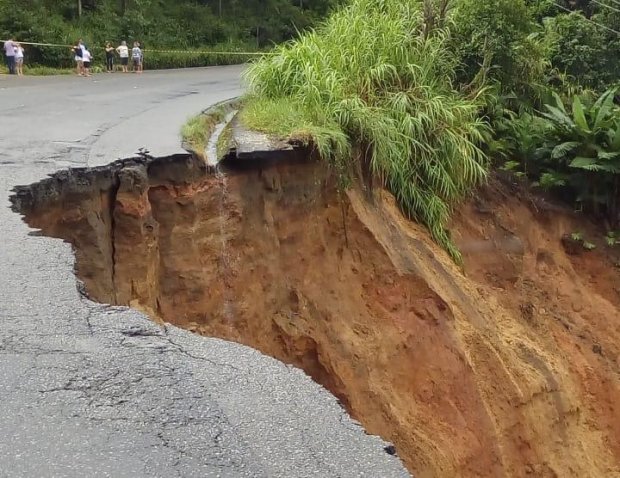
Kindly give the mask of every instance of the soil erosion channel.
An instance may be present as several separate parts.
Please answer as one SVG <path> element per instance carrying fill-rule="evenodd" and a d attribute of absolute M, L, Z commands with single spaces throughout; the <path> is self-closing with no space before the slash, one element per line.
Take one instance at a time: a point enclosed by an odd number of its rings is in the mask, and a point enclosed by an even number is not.
<path fill-rule="evenodd" d="M 355 189 L 341 196 L 323 164 L 304 158 L 246 163 L 223 162 L 223 174 L 212 174 L 188 155 L 165 158 L 123 160 L 102 168 L 65 170 L 33 186 L 18 188 L 12 202 L 31 226 L 75 245 L 76 269 L 88 295 L 97 301 L 140 308 L 155 320 L 169 322 L 196 332 L 240 342 L 302 369 L 331 391 L 368 430 L 394 442 L 399 454 L 416 477 L 498 477 L 502 476 L 579 477 L 620 476 L 620 415 L 619 354 L 620 334 L 618 272 L 602 253 L 567 255 L 558 238 L 578 225 L 572 214 L 527 206 L 503 186 L 488 187 L 476 203 L 465 206 L 453 228 L 465 254 L 465 276 L 429 239 L 423 228 L 403 219 L 389 194 L 379 191 L 371 198 Z"/>

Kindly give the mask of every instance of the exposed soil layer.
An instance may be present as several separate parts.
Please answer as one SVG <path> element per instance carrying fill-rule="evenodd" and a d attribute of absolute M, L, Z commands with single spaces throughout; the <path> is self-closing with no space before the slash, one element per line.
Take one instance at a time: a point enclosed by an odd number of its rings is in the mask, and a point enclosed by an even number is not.
<path fill-rule="evenodd" d="M 496 181 L 460 211 L 452 230 L 465 255 L 465 275 L 429 239 L 424 229 L 404 219 L 388 193 L 378 192 L 372 197 L 355 189 L 340 197 L 323 165 L 303 159 L 226 166 L 223 174 L 208 173 L 193 159 L 182 156 L 157 160 L 127 160 L 105 168 L 65 172 L 17 192 L 13 202 L 31 226 L 75 245 L 77 273 L 90 297 L 101 302 L 137 307 L 153 317 L 203 334 L 238 341 L 301 368 L 331 391 L 368 430 L 394 442 L 399 454 L 416 477 L 620 477 L 620 280 L 618 269 L 602 246 L 594 252 L 565 251 L 561 237 L 579 229 L 594 238 L 601 233 L 572 213 L 520 196 L 519 190 Z"/>

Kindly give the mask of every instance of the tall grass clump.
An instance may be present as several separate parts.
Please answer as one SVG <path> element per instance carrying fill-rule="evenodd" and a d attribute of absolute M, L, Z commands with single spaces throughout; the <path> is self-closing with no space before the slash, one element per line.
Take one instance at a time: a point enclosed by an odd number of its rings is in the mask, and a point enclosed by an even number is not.
<path fill-rule="evenodd" d="M 200 157 L 204 156 L 204 151 L 207 145 L 208 141 L 218 122 L 223 121 L 225 115 L 221 110 L 217 110 L 209 114 L 202 113 L 196 116 L 189 118 L 187 122 L 181 127 L 181 137 L 185 147 L 197 154 Z"/>
<path fill-rule="evenodd" d="M 250 107 L 255 111 L 273 111 L 282 116 L 282 104 L 291 110 L 286 118 L 302 118 L 307 132 L 319 131 L 319 151 L 323 157 L 350 174 L 360 171 L 366 180 L 378 180 L 394 194 L 405 213 L 428 227 L 434 239 L 458 261 L 460 256 L 446 229 L 453 206 L 486 177 L 488 160 L 478 146 L 488 128 L 480 118 L 478 98 L 463 96 L 452 84 L 456 61 L 448 46 L 448 32 L 439 28 L 429 31 L 425 26 L 422 2 L 418 0 L 353 0 L 350 5 L 335 13 L 318 29 L 276 49 L 274 54 L 253 64 L 246 73 L 250 88 Z M 263 118 L 266 122 L 277 123 L 279 118 Z"/>

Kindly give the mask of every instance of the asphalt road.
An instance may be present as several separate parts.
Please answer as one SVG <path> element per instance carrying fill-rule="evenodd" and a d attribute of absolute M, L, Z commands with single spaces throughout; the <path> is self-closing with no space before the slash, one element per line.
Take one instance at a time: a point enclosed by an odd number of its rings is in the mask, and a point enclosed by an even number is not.
<path fill-rule="evenodd" d="M 141 75 L 99 75 L 89 79 L 75 77 L 29 78 L 0 77 L 0 477 L 357 477 L 384 478 L 409 476 L 397 459 L 384 452 L 384 442 L 367 434 L 341 410 L 335 399 L 301 372 L 237 344 L 202 338 L 172 327 L 162 330 L 136 311 L 93 303 L 79 296 L 73 271 L 73 256 L 70 246 L 57 240 L 35 235 L 9 207 L 10 190 L 16 185 L 30 184 L 61 168 L 100 165 L 134 153 L 143 146 L 158 156 L 180 151 L 178 130 L 186 118 L 211 104 L 240 94 L 240 67 L 220 68 L 148 73 Z"/>

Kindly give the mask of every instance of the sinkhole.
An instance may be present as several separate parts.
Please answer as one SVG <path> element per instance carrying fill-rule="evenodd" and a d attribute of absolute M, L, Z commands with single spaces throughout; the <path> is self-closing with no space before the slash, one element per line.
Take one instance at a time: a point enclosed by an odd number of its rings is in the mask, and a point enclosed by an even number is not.
<path fill-rule="evenodd" d="M 369 431 L 395 443 L 397 451 L 410 470 L 431 470 L 433 465 L 415 426 L 444 399 L 436 396 L 432 405 L 420 384 L 429 382 L 430 373 L 440 373 L 460 387 L 467 390 L 465 363 L 458 356 L 432 371 L 420 365 L 430 361 L 435 347 L 449 335 L 444 329 L 451 313 L 447 305 L 415 274 L 396 269 L 385 249 L 385 242 L 372 229 L 373 218 L 363 218 L 365 192 L 340 193 L 328 168 L 302 151 L 291 156 L 251 161 L 224 160 L 216 172 L 191 155 L 120 160 L 105 167 L 61 171 L 33 185 L 17 188 L 11 202 L 31 227 L 72 244 L 76 255 L 75 271 L 89 297 L 94 301 L 137 308 L 159 323 L 167 322 L 200 334 L 239 342 L 301 369 L 334 394 L 353 417 Z"/>

